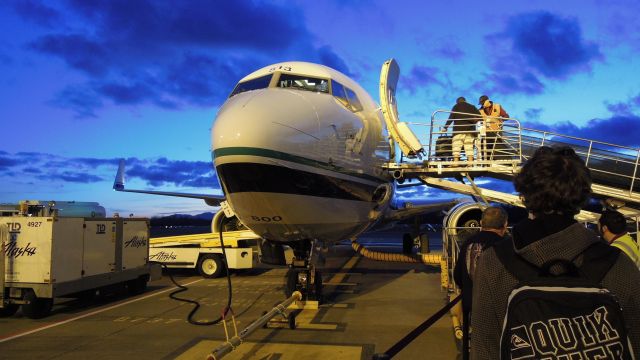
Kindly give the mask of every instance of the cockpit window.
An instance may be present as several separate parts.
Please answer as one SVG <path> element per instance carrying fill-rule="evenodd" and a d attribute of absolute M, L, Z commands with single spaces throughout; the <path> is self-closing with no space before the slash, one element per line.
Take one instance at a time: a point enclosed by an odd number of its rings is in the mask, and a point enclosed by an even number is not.
<path fill-rule="evenodd" d="M 354 91 L 333 80 L 332 81 L 332 95 L 341 103 L 351 111 L 356 112 L 363 110 L 363 108 L 357 96 Z"/>
<path fill-rule="evenodd" d="M 332 81 L 332 95 L 343 104 L 343 105 L 348 106 L 348 101 L 344 86 L 337 82 L 333 80 Z"/>
<path fill-rule="evenodd" d="M 281 74 L 279 79 L 277 83 L 277 87 L 284 88 L 291 88 L 303 90 L 316 92 L 329 93 L 328 84 L 328 80 L 324 79 L 316 78 L 312 77 L 288 74 Z"/>
<path fill-rule="evenodd" d="M 346 87 L 347 96 L 350 105 L 353 111 L 356 112 L 363 110 L 363 108 L 356 94 L 351 89 L 347 88 Z"/>
<path fill-rule="evenodd" d="M 272 77 L 272 74 L 270 74 L 265 76 L 238 83 L 233 91 L 229 97 L 232 97 L 240 93 L 248 91 L 266 88 L 268 87 Z"/>

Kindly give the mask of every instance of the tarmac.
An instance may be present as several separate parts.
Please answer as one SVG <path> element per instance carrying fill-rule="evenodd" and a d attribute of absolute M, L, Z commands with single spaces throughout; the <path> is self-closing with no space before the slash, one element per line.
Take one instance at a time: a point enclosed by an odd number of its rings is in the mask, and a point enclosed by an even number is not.
<path fill-rule="evenodd" d="M 275 322 L 251 334 L 245 342 L 224 358 L 229 360 L 346 359 L 371 359 L 375 353 L 382 353 L 446 304 L 446 293 L 441 290 L 439 268 L 422 265 L 378 262 L 363 258 L 353 252 L 349 245 L 338 245 L 330 248 L 323 273 L 325 301 L 317 310 L 303 310 L 296 317 L 296 330 Z M 138 296 L 110 295 L 87 301 L 60 299 L 56 301 L 52 314 L 44 319 L 34 320 L 24 317 L 19 310 L 15 316 L 0 319 L 0 357 L 6 359 L 205 359 L 210 352 L 225 341 L 224 327 L 220 324 L 209 326 L 194 326 L 185 320 L 193 305 L 169 299 L 168 294 L 176 289 L 165 272 L 161 279 L 149 283 L 147 291 Z M 283 288 L 287 268 L 271 268 L 261 265 L 253 269 L 233 272 L 231 276 L 233 291 L 232 304 L 239 331 L 285 298 Z M 227 278 L 205 279 L 190 270 L 171 271 L 178 282 L 187 286 L 189 290 L 177 296 L 198 301 L 202 305 L 194 317 L 200 321 L 210 321 L 217 318 L 227 303 Z M 394 357 L 394 359 L 455 359 L 459 357 L 450 317 L 446 315 Z M 385 250 L 400 251 L 400 246 L 386 245 Z M 229 333 L 234 331 L 229 322 Z"/>

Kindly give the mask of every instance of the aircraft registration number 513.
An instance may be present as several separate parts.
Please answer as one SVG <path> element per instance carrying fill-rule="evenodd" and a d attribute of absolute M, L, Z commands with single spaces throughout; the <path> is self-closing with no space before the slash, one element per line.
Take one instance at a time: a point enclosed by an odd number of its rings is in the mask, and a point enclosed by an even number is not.
<path fill-rule="evenodd" d="M 263 217 L 255 216 L 251 216 L 251 219 L 256 222 L 277 222 L 282 221 L 282 218 L 283 217 L 275 215 L 277 216 L 261 216 Z"/>

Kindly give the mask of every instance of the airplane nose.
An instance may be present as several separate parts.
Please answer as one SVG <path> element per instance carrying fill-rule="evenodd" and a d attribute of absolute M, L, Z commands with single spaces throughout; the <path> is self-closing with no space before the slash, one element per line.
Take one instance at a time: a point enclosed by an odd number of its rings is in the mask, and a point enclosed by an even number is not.
<path fill-rule="evenodd" d="M 298 91 L 282 89 L 265 89 L 239 94 L 230 99 L 219 112 L 212 127 L 212 147 L 215 153 L 217 149 L 247 147 L 284 151 L 286 149 L 274 149 L 274 146 L 288 147 L 297 143 L 308 143 L 318 140 L 317 135 L 320 129 L 319 118 L 316 107 L 306 96 L 322 94 L 302 94 Z"/>

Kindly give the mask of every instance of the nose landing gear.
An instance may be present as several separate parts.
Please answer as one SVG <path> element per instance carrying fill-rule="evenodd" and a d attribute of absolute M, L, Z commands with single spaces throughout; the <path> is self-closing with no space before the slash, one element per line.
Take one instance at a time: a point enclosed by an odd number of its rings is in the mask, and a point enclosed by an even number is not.
<path fill-rule="evenodd" d="M 285 289 L 285 296 L 290 297 L 294 291 L 299 291 L 302 293 L 304 301 L 311 301 L 315 300 L 322 304 L 323 289 L 321 272 L 312 266 L 308 266 L 307 268 L 301 268 L 291 267 L 287 273 Z"/>
<path fill-rule="evenodd" d="M 314 243 L 310 241 L 302 241 L 293 245 L 294 257 L 286 276 L 285 295 L 290 298 L 294 291 L 301 291 L 304 301 L 316 301 L 321 304 L 323 293 L 322 276 L 320 271 L 316 267 L 314 263 L 318 261 L 318 257 L 314 255 Z"/>

